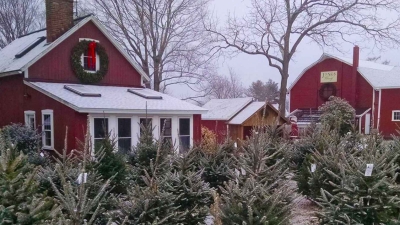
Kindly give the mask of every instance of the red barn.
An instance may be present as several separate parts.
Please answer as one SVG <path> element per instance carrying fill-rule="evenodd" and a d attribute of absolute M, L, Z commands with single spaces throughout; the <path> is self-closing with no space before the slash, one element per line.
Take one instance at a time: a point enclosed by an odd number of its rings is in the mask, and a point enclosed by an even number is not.
<path fill-rule="evenodd" d="M 0 127 L 13 123 L 24 123 L 32 128 L 36 128 L 43 134 L 42 145 L 45 150 L 63 149 L 66 126 L 68 129 L 68 149 L 77 148 L 76 139 L 82 140 L 87 129 L 92 133 L 92 142 L 95 143 L 104 138 L 105 132 L 109 132 L 118 139 L 118 149 L 125 150 L 137 143 L 140 132 L 140 123 L 151 123 L 154 128 L 154 138 L 160 137 L 160 132 L 164 131 L 164 138 L 173 142 L 181 149 L 185 149 L 195 141 L 201 139 L 200 122 L 200 114 L 207 110 L 161 93 L 144 88 L 144 82 L 151 80 L 129 55 L 122 48 L 98 20 L 92 15 L 73 20 L 73 1 L 55 0 L 46 0 L 47 29 L 39 30 L 18 38 L 0 51 Z M 88 119 L 91 125 L 87 128 Z"/>
<path fill-rule="evenodd" d="M 396 130 L 400 122 L 400 68 L 395 66 L 385 65 L 373 62 L 359 60 L 359 48 L 354 46 L 353 59 L 349 58 L 339 57 L 327 54 L 323 54 L 320 59 L 305 69 L 298 77 L 289 89 L 288 94 L 290 94 L 290 109 L 291 115 L 297 117 L 299 129 L 304 128 L 312 122 L 318 122 L 320 114 L 318 107 L 322 105 L 331 96 L 337 96 L 347 100 L 353 107 L 356 111 L 356 124 L 360 132 L 367 134 L 373 129 L 378 131 L 386 137 L 396 134 Z"/>

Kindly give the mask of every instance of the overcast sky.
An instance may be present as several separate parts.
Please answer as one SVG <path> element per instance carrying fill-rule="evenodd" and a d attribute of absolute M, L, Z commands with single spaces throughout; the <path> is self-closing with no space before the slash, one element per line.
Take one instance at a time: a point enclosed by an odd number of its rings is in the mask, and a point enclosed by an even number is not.
<path fill-rule="evenodd" d="M 219 63 L 219 73 L 221 74 L 228 75 L 228 67 L 233 68 L 236 73 L 240 76 L 244 86 L 248 86 L 254 81 L 258 80 L 267 81 L 269 78 L 280 84 L 280 76 L 277 70 L 268 66 L 268 62 L 266 58 L 261 56 L 257 56 L 242 54 L 240 54 L 231 59 L 221 59 Z M 352 45 L 344 43 L 341 46 L 343 53 L 338 52 L 330 48 L 323 48 L 309 40 L 305 39 L 298 49 L 293 61 L 291 62 L 290 69 L 289 86 L 301 72 L 305 68 L 317 60 L 321 55 L 324 52 L 340 56 L 344 56 L 350 58 L 352 57 Z M 245 14 L 251 1 L 249 0 L 213 0 L 210 8 L 219 18 L 218 22 L 223 24 L 226 19 L 228 14 L 235 14 L 239 16 Z M 400 66 L 400 52 L 398 49 L 383 52 L 373 48 L 372 46 L 362 46 L 360 54 L 360 58 L 363 59 L 374 56 L 381 56 L 382 60 L 390 60 L 392 65 Z M 185 95 L 185 92 L 175 90 L 170 94 L 179 95 Z"/>

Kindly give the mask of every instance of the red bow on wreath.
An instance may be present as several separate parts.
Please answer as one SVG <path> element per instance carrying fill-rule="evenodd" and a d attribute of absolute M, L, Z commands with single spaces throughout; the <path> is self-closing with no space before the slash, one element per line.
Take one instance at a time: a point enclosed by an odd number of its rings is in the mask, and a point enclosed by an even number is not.
<path fill-rule="evenodd" d="M 93 69 L 95 70 L 96 68 L 96 41 L 95 43 L 94 41 L 90 43 L 88 49 L 88 68 Z"/>

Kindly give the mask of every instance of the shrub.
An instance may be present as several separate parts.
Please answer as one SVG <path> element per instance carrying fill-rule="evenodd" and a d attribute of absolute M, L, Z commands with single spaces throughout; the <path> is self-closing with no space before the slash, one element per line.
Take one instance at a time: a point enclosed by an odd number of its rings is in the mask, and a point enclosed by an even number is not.
<path fill-rule="evenodd" d="M 326 126 L 333 130 L 338 130 L 341 135 L 343 135 L 351 131 L 353 122 L 355 118 L 355 111 L 353 107 L 346 101 L 338 97 L 331 96 L 328 101 L 319 108 L 322 112 L 321 118 L 320 118 L 322 126 Z"/>
<path fill-rule="evenodd" d="M 0 134 L 4 139 L 7 145 L 10 146 L 11 144 L 15 146 L 18 150 L 24 152 L 22 153 L 26 154 L 34 152 L 38 152 L 41 136 L 37 131 L 30 128 L 24 125 L 20 124 L 12 124 L 2 128 Z"/>

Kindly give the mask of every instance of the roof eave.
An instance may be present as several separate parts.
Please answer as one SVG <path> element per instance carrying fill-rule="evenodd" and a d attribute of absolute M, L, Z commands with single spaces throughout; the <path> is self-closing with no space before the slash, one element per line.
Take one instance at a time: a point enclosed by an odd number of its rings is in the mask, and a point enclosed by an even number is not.
<path fill-rule="evenodd" d="M 147 109 L 149 110 L 141 109 L 111 109 L 107 108 L 103 109 L 99 108 L 78 108 L 76 111 L 80 113 L 102 114 L 137 114 L 142 115 L 146 114 L 153 115 L 161 115 L 159 114 L 168 115 L 187 115 L 202 114 L 206 112 L 207 111 L 201 110 L 155 110 Z"/>
<path fill-rule="evenodd" d="M 14 70 L 16 71 L 12 71 L 0 73 L 0 77 L 4 77 L 9 76 L 21 74 L 24 72 L 20 70 Z"/>

